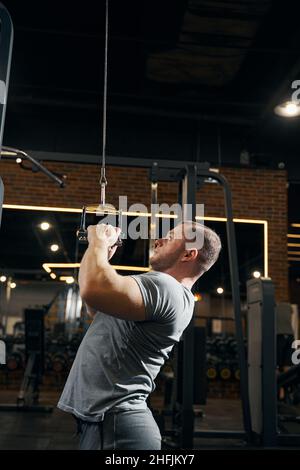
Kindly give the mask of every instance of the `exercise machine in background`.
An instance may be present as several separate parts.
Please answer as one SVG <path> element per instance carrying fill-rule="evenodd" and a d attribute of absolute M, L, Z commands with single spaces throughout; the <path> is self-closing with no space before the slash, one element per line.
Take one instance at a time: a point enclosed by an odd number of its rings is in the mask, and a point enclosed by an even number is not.
<path fill-rule="evenodd" d="M 52 412 L 53 407 L 49 406 L 41 406 L 39 403 L 39 387 L 42 381 L 42 377 L 44 372 L 45 356 L 44 318 L 46 311 L 43 307 L 39 309 L 24 309 L 25 327 L 25 369 L 20 389 L 16 400 L 16 404 L 4 404 L 0 406 L 0 411 L 16 411 L 20 410 L 27 411 L 31 411 Z"/>
<path fill-rule="evenodd" d="M 253 440 L 258 444 L 269 447 L 285 446 L 300 446 L 300 411 L 290 407 L 290 414 L 282 414 L 282 406 L 278 399 L 278 391 L 280 387 L 294 387 L 300 383 L 299 366 L 294 366 L 281 374 L 277 375 L 277 356 L 276 352 L 277 324 L 277 315 L 279 310 L 276 308 L 273 282 L 268 278 L 260 278 L 247 281 L 248 325 L 248 377 L 250 406 L 253 436 Z"/>
<path fill-rule="evenodd" d="M 24 313 L 25 321 L 25 343 L 26 367 L 21 386 L 17 399 L 17 407 L 36 409 L 39 404 L 39 388 L 44 370 L 45 352 L 44 321 L 44 317 L 45 313 L 44 309 L 25 309 Z M 39 410 L 44 411 L 48 411 L 48 407 L 39 407 Z"/>

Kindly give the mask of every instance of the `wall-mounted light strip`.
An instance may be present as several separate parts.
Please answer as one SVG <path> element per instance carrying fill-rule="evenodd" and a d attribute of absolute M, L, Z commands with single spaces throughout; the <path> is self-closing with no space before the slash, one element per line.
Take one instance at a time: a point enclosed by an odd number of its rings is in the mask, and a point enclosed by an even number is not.
<path fill-rule="evenodd" d="M 39 211 L 45 211 L 64 212 L 81 213 L 82 209 L 69 208 L 55 207 L 41 206 L 21 205 L 7 204 L 3 204 L 3 208 L 10 209 L 32 210 Z"/>
<path fill-rule="evenodd" d="M 300 256 L 299 258 L 293 257 L 288 257 L 288 261 L 300 261 Z"/>
<path fill-rule="evenodd" d="M 60 212 L 81 213 L 82 209 L 73 208 L 59 207 L 37 206 L 25 205 L 3 204 L 3 208 L 10 209 L 26 210 L 45 211 Z M 151 217 L 151 213 L 125 211 L 124 211 L 121 213 L 124 215 L 138 217 L 138 216 L 145 217 Z M 158 213 L 154 215 L 159 218 L 165 218 L 176 219 L 178 216 L 174 214 L 162 214 Z"/>
<path fill-rule="evenodd" d="M 298 234 L 287 234 L 287 237 L 290 238 L 300 238 L 300 235 Z"/>
<path fill-rule="evenodd" d="M 234 218 L 232 222 L 241 223 L 264 224 L 264 277 L 268 277 L 268 223 L 266 220 L 254 219 L 246 219 Z M 4 204 L 3 208 L 11 209 L 15 209 L 43 211 L 66 212 L 77 213 L 81 213 L 83 209 L 55 207 L 41 206 L 22 205 Z M 212 217 L 206 216 L 202 217 L 198 216 L 195 220 L 218 221 L 226 222 L 228 218 L 218 217 Z M 151 217 L 151 213 L 127 212 L 124 211 L 122 214 L 132 216 L 140 216 Z M 156 217 L 165 218 L 177 218 L 177 215 L 167 214 L 156 214 Z M 149 270 L 150 268 L 129 269 L 132 267 L 119 267 L 115 269 L 122 270 L 133 270 L 138 271 L 142 269 L 145 270 Z M 292 226 L 300 226 L 300 224 L 292 224 Z"/>
<path fill-rule="evenodd" d="M 287 246 L 292 247 L 300 247 L 300 243 L 287 243 Z"/>
<path fill-rule="evenodd" d="M 288 255 L 300 255 L 300 251 L 288 251 Z"/>
<path fill-rule="evenodd" d="M 268 223 L 266 220 L 246 219 L 233 218 L 233 222 L 238 223 L 246 223 L 259 224 L 263 224 L 264 226 L 264 277 L 268 278 Z M 218 221 L 222 221 L 226 222 L 228 218 L 208 217 L 203 216 L 205 217 L 196 216 L 196 220 L 205 220 Z"/>
<path fill-rule="evenodd" d="M 264 224 L 267 223 L 267 221 L 258 219 L 249 219 L 233 218 L 233 222 L 242 223 Z M 200 216 L 196 216 L 195 219 L 198 220 L 204 220 L 217 221 L 221 221 L 226 222 L 227 220 L 227 218 L 221 217 L 212 217 L 206 216 L 202 217 Z"/>
<path fill-rule="evenodd" d="M 40 206 L 22 205 L 7 204 L 3 204 L 3 208 L 12 209 L 16 209 L 42 211 L 70 212 L 77 213 L 81 213 L 82 209 L 75 208 L 57 207 Z M 244 223 L 263 224 L 267 222 L 265 220 L 255 219 L 246 219 L 234 218 L 233 221 L 239 223 Z M 124 215 L 135 216 L 151 217 L 151 212 L 137 212 L 125 211 L 121 213 Z M 227 221 L 227 218 L 219 217 L 212 217 L 206 216 L 202 217 L 198 216 L 197 215 L 196 220 L 221 221 Z M 154 215 L 159 218 L 178 218 L 177 214 L 162 214 L 158 213 Z"/>
<path fill-rule="evenodd" d="M 298 223 L 292 223 L 291 226 L 296 228 L 300 228 L 300 224 Z"/>
<path fill-rule="evenodd" d="M 69 269 L 80 268 L 80 263 L 45 263 L 44 262 L 43 267 L 48 273 L 50 273 L 52 269 Z M 123 265 L 112 265 L 113 268 L 117 270 L 124 271 L 146 272 L 150 271 L 150 267 L 131 266 Z"/>
<path fill-rule="evenodd" d="M 42 266 L 44 270 L 48 273 L 51 273 L 51 270 L 47 263 L 44 263 Z"/>

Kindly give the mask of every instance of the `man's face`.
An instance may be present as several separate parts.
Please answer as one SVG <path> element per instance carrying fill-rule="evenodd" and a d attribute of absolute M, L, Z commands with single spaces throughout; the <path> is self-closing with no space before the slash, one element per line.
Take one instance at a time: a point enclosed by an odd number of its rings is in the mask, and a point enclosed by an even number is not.
<path fill-rule="evenodd" d="M 185 240 L 182 234 L 182 225 L 178 225 L 178 226 L 168 232 L 165 238 L 157 239 L 155 242 L 155 248 L 153 254 L 150 259 L 150 263 L 153 269 L 158 271 L 162 271 L 167 269 L 173 266 L 183 254 L 185 250 Z"/>

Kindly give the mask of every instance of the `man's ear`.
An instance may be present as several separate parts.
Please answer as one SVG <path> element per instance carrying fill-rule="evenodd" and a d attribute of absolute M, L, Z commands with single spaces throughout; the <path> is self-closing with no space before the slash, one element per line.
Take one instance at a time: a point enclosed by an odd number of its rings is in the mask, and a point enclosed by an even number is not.
<path fill-rule="evenodd" d="M 187 251 L 186 249 L 183 255 L 182 260 L 183 262 L 192 261 L 196 259 L 198 255 L 198 249 L 194 248 L 188 250 Z"/>

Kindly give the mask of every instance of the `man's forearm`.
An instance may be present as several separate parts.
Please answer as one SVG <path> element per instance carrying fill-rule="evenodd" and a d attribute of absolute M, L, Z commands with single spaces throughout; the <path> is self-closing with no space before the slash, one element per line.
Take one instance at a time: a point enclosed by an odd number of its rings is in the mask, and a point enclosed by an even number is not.
<path fill-rule="evenodd" d="M 96 247 L 93 243 L 93 245 L 89 245 L 82 259 L 79 274 L 79 282 L 80 290 L 83 295 L 87 292 L 94 289 L 107 288 L 110 282 L 112 282 L 117 274 L 108 261 L 108 249 L 106 244 L 99 242 Z"/>

